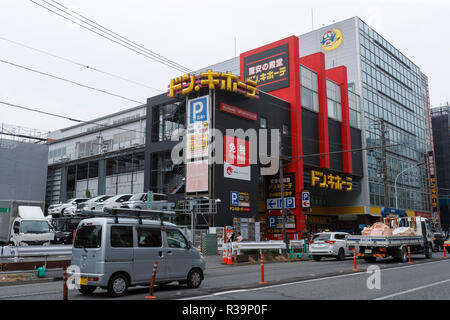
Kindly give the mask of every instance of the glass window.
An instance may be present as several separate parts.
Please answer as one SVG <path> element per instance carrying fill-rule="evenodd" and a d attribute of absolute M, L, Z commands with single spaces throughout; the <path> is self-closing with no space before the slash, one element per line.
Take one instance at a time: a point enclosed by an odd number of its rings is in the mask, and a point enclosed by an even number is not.
<path fill-rule="evenodd" d="M 177 230 L 172 230 L 168 229 L 170 230 L 166 230 L 168 246 L 171 248 L 186 248 L 187 246 L 187 242 L 186 238 L 182 235 L 182 233 Z"/>
<path fill-rule="evenodd" d="M 132 227 L 130 226 L 111 226 L 111 240 L 110 238 L 111 247 L 133 247 L 133 236 Z"/>
<path fill-rule="evenodd" d="M 98 225 L 84 225 L 79 229 L 77 229 L 74 244 L 74 248 L 99 248 L 101 245 L 102 227 Z"/>
<path fill-rule="evenodd" d="M 283 124 L 282 129 L 284 135 L 288 135 L 289 133 L 289 126 L 285 124 Z"/>
<path fill-rule="evenodd" d="M 138 234 L 138 246 L 141 247 L 161 247 L 162 245 L 161 230 L 159 229 L 154 229 L 140 228 L 137 230 Z"/>

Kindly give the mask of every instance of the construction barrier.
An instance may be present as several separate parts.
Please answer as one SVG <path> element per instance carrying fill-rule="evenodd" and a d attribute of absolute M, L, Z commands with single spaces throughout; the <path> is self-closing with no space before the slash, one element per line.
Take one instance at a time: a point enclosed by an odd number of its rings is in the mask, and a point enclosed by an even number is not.
<path fill-rule="evenodd" d="M 222 264 L 226 264 L 227 262 L 227 245 L 225 242 L 222 248 L 223 248 L 222 252 L 223 250 L 222 259 Z"/>
<path fill-rule="evenodd" d="M 259 284 L 265 284 L 268 282 L 265 282 L 264 277 L 264 255 L 261 251 L 260 256 L 262 257 L 260 258 L 261 262 L 261 282 L 260 280 Z"/>
<path fill-rule="evenodd" d="M 151 282 L 150 281 L 149 295 L 145 296 L 146 299 L 154 299 L 157 297 L 153 295 L 154 287 L 155 280 L 158 263 L 159 262 L 155 261 L 153 266 Z"/>
<path fill-rule="evenodd" d="M 357 268 L 357 260 L 356 256 L 357 257 L 356 253 L 356 249 L 353 249 L 353 253 L 354 263 L 353 271 L 359 271 Z"/>
<path fill-rule="evenodd" d="M 63 300 L 68 300 L 68 294 L 67 279 L 68 281 L 67 274 L 67 267 L 63 267 Z"/>

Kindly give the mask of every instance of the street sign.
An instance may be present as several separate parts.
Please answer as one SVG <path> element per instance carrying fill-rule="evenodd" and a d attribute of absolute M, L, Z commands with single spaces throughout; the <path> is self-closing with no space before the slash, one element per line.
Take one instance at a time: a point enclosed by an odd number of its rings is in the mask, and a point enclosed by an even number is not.
<path fill-rule="evenodd" d="M 303 193 L 302 191 L 302 208 L 309 208 L 310 206 L 310 192 L 308 192 L 304 191 Z"/>
<path fill-rule="evenodd" d="M 280 198 L 270 198 L 266 200 L 267 209 L 271 210 L 280 209 L 282 208 L 282 199 Z M 288 197 L 284 198 L 284 207 L 288 209 L 295 209 L 295 197 Z"/>

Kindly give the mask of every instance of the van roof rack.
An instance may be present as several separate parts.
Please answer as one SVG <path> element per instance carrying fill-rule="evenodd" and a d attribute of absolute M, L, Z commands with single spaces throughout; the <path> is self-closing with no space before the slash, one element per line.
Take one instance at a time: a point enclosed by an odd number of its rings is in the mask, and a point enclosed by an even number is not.
<path fill-rule="evenodd" d="M 174 211 L 152 210 L 129 209 L 125 208 L 114 208 L 110 209 L 105 207 L 105 211 L 84 210 L 79 214 L 83 216 L 94 217 L 103 217 L 114 218 L 116 223 L 118 223 L 118 218 L 136 218 L 139 220 L 139 224 L 142 224 L 142 219 L 160 220 L 163 226 L 163 217 L 172 218 L 176 216 L 176 214 Z"/>

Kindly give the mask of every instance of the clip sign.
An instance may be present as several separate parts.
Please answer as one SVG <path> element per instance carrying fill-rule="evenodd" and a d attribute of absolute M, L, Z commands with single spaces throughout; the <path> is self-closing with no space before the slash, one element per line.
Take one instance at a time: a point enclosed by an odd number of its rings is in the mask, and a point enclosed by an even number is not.
<path fill-rule="evenodd" d="M 302 208 L 309 208 L 310 206 L 310 192 L 302 192 Z"/>
<path fill-rule="evenodd" d="M 266 200 L 267 209 L 269 210 L 273 210 L 282 209 L 282 199 L 280 198 L 270 198 Z M 288 209 L 295 209 L 295 197 L 288 197 L 284 198 L 284 207 Z"/>

